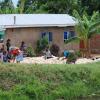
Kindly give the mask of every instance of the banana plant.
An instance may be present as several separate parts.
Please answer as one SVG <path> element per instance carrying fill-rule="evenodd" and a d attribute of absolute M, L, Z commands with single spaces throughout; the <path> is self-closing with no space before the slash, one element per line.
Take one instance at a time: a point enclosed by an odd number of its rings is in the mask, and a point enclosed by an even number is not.
<path fill-rule="evenodd" d="M 100 33 L 100 18 L 99 20 L 100 16 L 100 13 L 98 12 L 94 12 L 92 16 L 87 16 L 89 15 L 85 12 L 84 11 L 83 15 L 79 15 L 79 14 L 75 9 L 73 15 L 75 16 L 77 24 L 76 23 L 75 30 L 77 34 L 77 38 L 76 36 L 74 39 L 70 39 L 67 41 L 75 41 L 73 40 L 78 39 L 81 41 L 82 40 L 84 44 L 84 50 L 81 52 L 84 52 L 86 57 L 90 57 L 91 55 L 90 43 L 90 39 L 95 35 Z"/>

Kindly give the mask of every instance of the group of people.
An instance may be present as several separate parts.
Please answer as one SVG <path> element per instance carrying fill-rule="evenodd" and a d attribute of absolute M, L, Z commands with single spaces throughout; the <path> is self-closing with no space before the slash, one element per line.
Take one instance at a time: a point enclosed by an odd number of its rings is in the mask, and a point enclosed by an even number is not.
<path fill-rule="evenodd" d="M 11 41 L 9 38 L 6 42 L 6 50 L 4 45 L 2 45 L 2 47 L 0 49 L 0 61 L 3 62 L 15 62 L 16 60 L 17 63 L 23 60 L 23 52 L 25 51 L 26 45 L 25 47 L 25 42 L 23 41 L 22 40 L 21 44 L 19 48 L 11 45 Z"/>

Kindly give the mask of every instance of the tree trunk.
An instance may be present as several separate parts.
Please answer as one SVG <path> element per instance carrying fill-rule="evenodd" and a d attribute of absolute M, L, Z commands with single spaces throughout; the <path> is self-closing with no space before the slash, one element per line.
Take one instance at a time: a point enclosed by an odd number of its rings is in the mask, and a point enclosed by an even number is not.
<path fill-rule="evenodd" d="M 91 53 L 90 44 L 90 40 L 89 38 L 86 42 L 86 47 L 85 45 L 86 50 L 86 54 L 85 54 L 87 58 L 90 58 L 91 57 Z"/>
<path fill-rule="evenodd" d="M 80 40 L 80 51 L 83 58 L 85 57 L 85 45 L 84 40 Z"/>
<path fill-rule="evenodd" d="M 83 57 L 90 58 L 91 54 L 90 47 L 90 39 L 86 40 L 81 40 L 80 43 L 80 49 L 82 56 Z"/>
<path fill-rule="evenodd" d="M 91 51 L 90 42 L 90 38 L 88 41 L 88 53 L 89 59 L 91 56 Z"/>

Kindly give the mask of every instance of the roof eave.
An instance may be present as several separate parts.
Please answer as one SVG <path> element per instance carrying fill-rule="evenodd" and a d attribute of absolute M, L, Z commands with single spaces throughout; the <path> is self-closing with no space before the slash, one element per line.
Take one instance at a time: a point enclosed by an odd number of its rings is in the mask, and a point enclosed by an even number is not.
<path fill-rule="evenodd" d="M 52 25 L 48 24 L 49 25 L 45 24 L 43 25 L 39 24 L 41 25 L 6 25 L 2 27 L 7 28 L 18 28 L 31 27 L 64 27 L 71 26 L 75 26 L 75 24 L 56 24 Z"/>

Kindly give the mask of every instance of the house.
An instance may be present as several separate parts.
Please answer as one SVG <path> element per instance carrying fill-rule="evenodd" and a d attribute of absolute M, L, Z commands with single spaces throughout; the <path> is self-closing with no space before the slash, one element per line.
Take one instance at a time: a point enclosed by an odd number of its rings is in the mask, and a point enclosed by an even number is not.
<path fill-rule="evenodd" d="M 48 40 L 50 44 L 55 44 L 59 46 L 60 47 L 60 51 L 63 52 L 65 49 L 70 50 L 79 50 L 79 44 L 77 43 L 72 43 L 66 44 L 65 42 L 69 37 L 73 37 L 77 35 L 75 32 L 75 28 L 74 27 L 76 23 L 73 17 L 67 14 L 1 14 L 0 17 L 0 39 L 3 40 L 4 40 L 4 45 L 7 39 L 11 39 L 11 41 L 12 45 L 16 46 L 20 46 L 22 40 L 23 42 L 24 40 L 27 45 L 32 45 L 35 49 L 36 47 L 36 43 L 37 41 L 45 36 L 49 37 L 48 38 Z"/>

